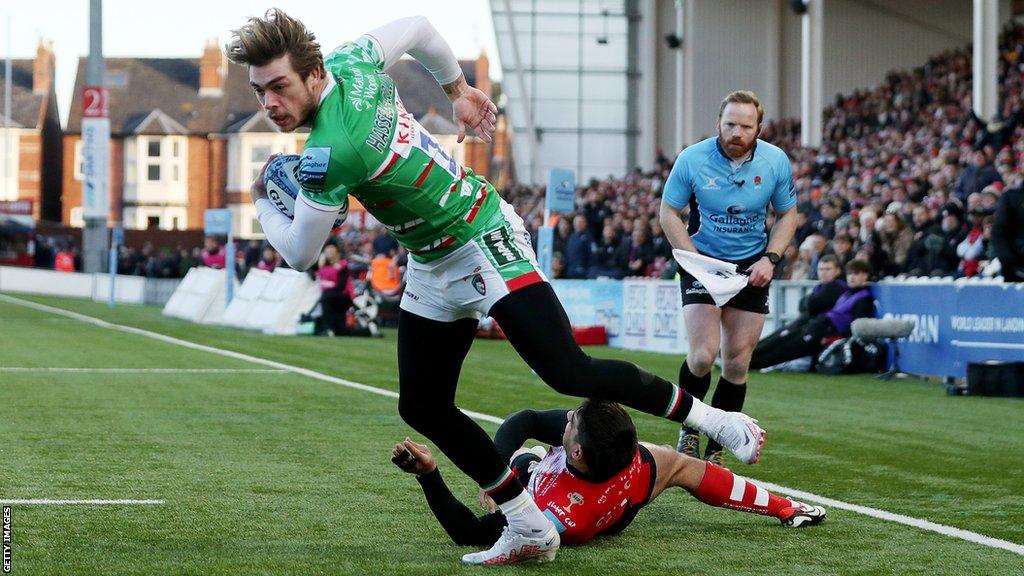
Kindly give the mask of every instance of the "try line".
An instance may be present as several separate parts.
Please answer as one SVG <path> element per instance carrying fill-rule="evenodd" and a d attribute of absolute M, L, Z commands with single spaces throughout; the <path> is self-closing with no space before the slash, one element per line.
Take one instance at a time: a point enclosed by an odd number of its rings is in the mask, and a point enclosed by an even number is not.
<path fill-rule="evenodd" d="M 116 324 L 97 318 L 59 308 L 0 294 L 0 300 L 10 303 L 79 320 L 100 327 L 146 337 L 187 348 L 241 360 L 306 376 L 322 381 L 392 398 L 398 398 L 398 393 L 332 376 L 311 370 L 232 351 L 196 343 L 133 327 Z M 770 490 L 797 497 L 812 503 L 817 503 L 883 520 L 905 525 L 994 548 L 1006 550 L 1024 556 L 1024 545 L 983 535 L 975 532 L 873 508 L 849 503 L 771 483 L 750 479 Z M 476 419 L 501 425 L 503 419 L 490 415 L 466 410 L 461 411 Z"/>
<path fill-rule="evenodd" d="M 112 505 L 165 505 L 165 500 L 147 499 L 138 500 L 126 499 L 112 499 L 108 500 L 96 499 L 70 500 L 46 499 L 0 499 L 0 504 L 7 505 L 56 505 L 60 506 L 73 505 L 89 505 L 93 506 Z"/>
<path fill-rule="evenodd" d="M 60 373 L 198 373 L 202 374 L 213 373 L 287 373 L 287 370 L 280 369 L 212 368 L 114 368 L 92 367 L 14 367 L 0 366 L 0 373 L 24 373 L 37 372 Z"/>

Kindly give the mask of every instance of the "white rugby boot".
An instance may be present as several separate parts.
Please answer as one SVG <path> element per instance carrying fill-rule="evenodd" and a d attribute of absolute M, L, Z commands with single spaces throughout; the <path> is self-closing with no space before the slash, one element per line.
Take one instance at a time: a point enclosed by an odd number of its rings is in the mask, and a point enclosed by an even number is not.
<path fill-rule="evenodd" d="M 761 449 L 765 441 L 766 433 L 761 427 L 757 425 L 757 421 L 740 412 L 726 412 L 722 410 L 709 407 L 709 411 L 705 419 L 701 424 L 702 431 L 719 444 L 729 450 L 737 459 L 747 464 L 755 464 L 759 461 Z"/>
<path fill-rule="evenodd" d="M 504 528 L 501 536 L 489 550 L 467 554 L 462 557 L 462 563 L 472 565 L 505 565 L 528 561 L 548 562 L 554 560 L 560 544 L 560 537 L 553 524 L 549 524 L 548 528 L 536 536 L 529 536 L 512 531 L 509 527 Z"/>

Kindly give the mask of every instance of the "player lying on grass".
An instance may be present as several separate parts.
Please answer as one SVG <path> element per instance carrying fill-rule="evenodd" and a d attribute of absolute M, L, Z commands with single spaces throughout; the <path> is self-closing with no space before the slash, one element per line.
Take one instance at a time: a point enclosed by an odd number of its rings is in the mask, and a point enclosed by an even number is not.
<path fill-rule="evenodd" d="M 564 544 L 583 544 L 598 535 L 618 533 L 630 523 L 640 509 L 670 487 L 682 487 L 705 504 L 776 517 L 788 528 L 815 525 L 825 520 L 826 510 L 777 496 L 718 465 L 678 453 L 672 448 L 637 441 L 636 429 L 628 413 L 616 403 L 587 398 L 575 410 L 521 411 L 510 416 L 499 428 L 493 441 L 502 457 L 511 460 L 511 467 L 545 515 L 554 523 Z M 481 493 L 481 500 L 492 512 L 478 517 L 448 491 L 429 448 L 408 438 L 393 448 L 393 461 L 403 470 L 417 475 L 431 510 L 453 541 L 459 545 L 484 545 L 497 539 L 506 526 L 505 518 Z M 545 455 L 537 447 L 530 451 L 521 447 L 529 437 L 553 446 Z"/>

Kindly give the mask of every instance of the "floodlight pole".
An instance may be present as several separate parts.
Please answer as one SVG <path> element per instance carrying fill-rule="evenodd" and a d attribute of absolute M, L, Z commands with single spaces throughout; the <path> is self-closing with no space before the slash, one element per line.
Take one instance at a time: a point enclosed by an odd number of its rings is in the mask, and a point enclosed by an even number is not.
<path fill-rule="evenodd" d="M 110 130 L 106 93 L 103 87 L 105 67 L 102 50 L 102 0 L 90 0 L 90 18 L 89 22 L 90 48 L 86 69 L 86 78 L 83 97 L 83 113 L 82 128 L 83 150 L 86 157 L 82 201 L 84 223 L 83 234 L 83 258 L 84 272 L 91 273 L 105 272 L 109 241 L 107 227 L 107 220 L 109 208 L 109 136 Z"/>

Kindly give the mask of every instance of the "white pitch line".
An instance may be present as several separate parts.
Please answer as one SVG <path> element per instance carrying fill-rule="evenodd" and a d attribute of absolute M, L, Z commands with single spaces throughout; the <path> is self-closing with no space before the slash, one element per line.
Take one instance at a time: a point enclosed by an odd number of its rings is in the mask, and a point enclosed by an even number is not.
<path fill-rule="evenodd" d="M 105 500 L 97 499 L 73 500 L 47 499 L 0 499 L 0 504 L 7 505 L 59 505 L 59 506 L 72 505 L 165 505 L 165 500 L 146 499 L 142 500 L 120 499 Z"/>
<path fill-rule="evenodd" d="M 799 499 L 803 499 L 834 508 L 846 510 L 876 518 L 935 532 L 991 547 L 1006 550 L 1017 554 L 1024 555 L 1024 545 L 1018 544 L 950 526 L 891 512 L 849 503 L 786 487 L 772 483 L 752 480 L 768 490 L 793 496 Z"/>
<path fill-rule="evenodd" d="M 279 369 L 216 368 L 134 368 L 70 367 L 12 367 L 0 366 L 0 372 L 13 373 L 43 372 L 66 373 L 199 373 L 203 374 L 212 373 L 287 373 L 287 370 Z"/>
<path fill-rule="evenodd" d="M 77 319 L 83 322 L 110 329 L 126 332 L 193 349 L 285 370 L 323 381 L 392 398 L 398 398 L 398 393 L 392 391 L 350 381 L 307 369 L 231 351 L 195 343 L 132 327 L 115 324 L 89 316 L 0 294 L 0 300 L 34 309 Z M 791 495 L 804 500 L 858 513 L 879 519 L 905 525 L 994 548 L 1006 550 L 1024 556 L 1024 545 L 925 520 L 849 503 L 767 482 L 762 482 L 750 478 L 770 490 Z M 491 415 L 465 410 L 461 410 L 470 417 L 500 425 L 505 420 Z"/>

